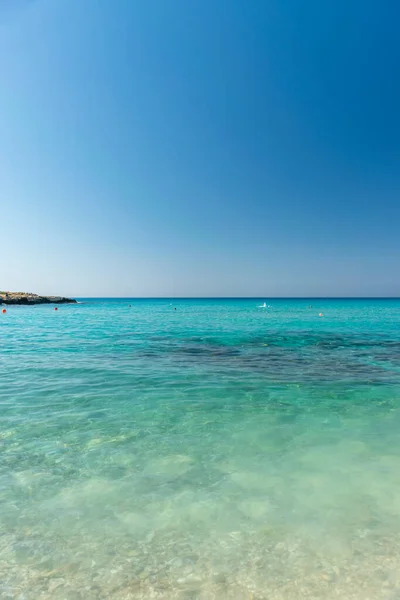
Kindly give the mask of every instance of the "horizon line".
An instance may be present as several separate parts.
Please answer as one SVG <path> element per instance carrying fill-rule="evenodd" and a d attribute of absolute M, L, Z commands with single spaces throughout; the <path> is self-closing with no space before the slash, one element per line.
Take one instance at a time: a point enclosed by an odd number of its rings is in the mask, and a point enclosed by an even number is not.
<path fill-rule="evenodd" d="M 353 300 L 361 299 L 368 300 L 400 300 L 400 296 L 270 296 L 266 295 L 252 296 L 91 296 L 73 295 L 68 297 L 76 298 L 97 299 L 115 299 L 146 300 L 220 300 L 257 300 L 264 299 L 287 300 L 309 300 L 330 299 Z"/>

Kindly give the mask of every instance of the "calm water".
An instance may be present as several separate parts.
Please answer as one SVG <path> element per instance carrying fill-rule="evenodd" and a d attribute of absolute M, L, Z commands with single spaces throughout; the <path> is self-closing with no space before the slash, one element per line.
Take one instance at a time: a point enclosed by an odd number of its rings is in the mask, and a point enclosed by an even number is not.
<path fill-rule="evenodd" d="M 264 300 L 88 300 L 76 306 L 9 307 L 0 320 L 0 527 L 0 598 L 77 600 L 146 598 L 196 599 L 373 599 L 394 600 L 400 598 L 400 300 L 266 300 L 270 308 L 260 308 Z"/>

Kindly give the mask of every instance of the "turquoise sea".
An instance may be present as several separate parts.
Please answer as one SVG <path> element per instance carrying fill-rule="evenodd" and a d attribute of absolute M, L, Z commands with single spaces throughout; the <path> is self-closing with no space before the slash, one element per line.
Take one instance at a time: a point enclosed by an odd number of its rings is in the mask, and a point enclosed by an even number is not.
<path fill-rule="evenodd" d="M 87 299 L 76 305 L 11 307 L 0 318 L 0 598 L 9 600 L 192 599 L 278 600 L 319 599 L 394 600 L 400 598 L 400 300 L 281 300 L 264 299 L 168 300 Z"/>

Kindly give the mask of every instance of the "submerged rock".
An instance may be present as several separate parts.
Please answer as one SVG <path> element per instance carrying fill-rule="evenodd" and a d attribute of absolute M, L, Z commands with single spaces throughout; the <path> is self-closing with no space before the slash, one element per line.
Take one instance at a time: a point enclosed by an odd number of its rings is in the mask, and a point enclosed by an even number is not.
<path fill-rule="evenodd" d="M 40 296 L 36 294 L 27 293 L 23 292 L 0 292 L 0 304 L 11 305 L 24 305 L 47 304 L 56 303 L 54 304 L 76 303 L 78 302 L 74 299 L 56 296 Z"/>

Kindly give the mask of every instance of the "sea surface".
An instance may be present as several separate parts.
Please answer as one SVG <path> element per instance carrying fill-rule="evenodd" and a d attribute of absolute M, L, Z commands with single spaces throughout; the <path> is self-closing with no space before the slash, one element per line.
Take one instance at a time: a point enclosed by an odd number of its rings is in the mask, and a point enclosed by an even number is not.
<path fill-rule="evenodd" d="M 282 300 L 264 299 L 170 300 L 84 299 L 77 305 L 10 307 L 0 317 L 0 598 L 10 600 L 193 599 L 278 600 L 319 599 L 400 600 L 400 300 Z"/>

